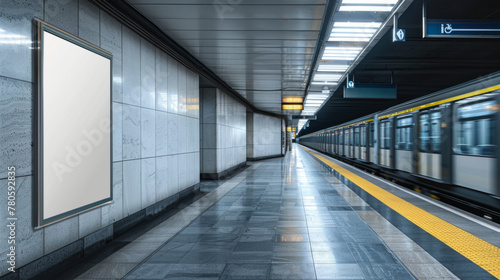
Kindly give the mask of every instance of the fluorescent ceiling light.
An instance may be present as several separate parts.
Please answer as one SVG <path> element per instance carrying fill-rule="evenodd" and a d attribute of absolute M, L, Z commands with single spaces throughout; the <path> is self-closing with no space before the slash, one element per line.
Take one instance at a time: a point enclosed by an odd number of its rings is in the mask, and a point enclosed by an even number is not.
<path fill-rule="evenodd" d="M 325 99 L 329 96 L 327 95 L 321 94 L 317 93 L 319 94 L 308 94 L 306 100 L 309 99 Z"/>
<path fill-rule="evenodd" d="M 22 40 L 27 38 L 26 36 L 15 34 L 10 34 L 6 33 L 8 34 L 0 34 L 0 39 L 18 39 Z"/>
<path fill-rule="evenodd" d="M 325 50 L 327 52 L 339 52 L 344 53 L 348 52 L 353 53 L 358 53 L 363 49 L 359 47 L 326 47 Z"/>
<path fill-rule="evenodd" d="M 383 4 L 394 5 L 399 1 L 397 0 L 343 0 L 342 3 L 343 4 Z"/>
<path fill-rule="evenodd" d="M 338 56 L 326 55 L 322 57 L 322 60 L 343 60 L 350 61 L 355 59 L 357 57 L 355 56 Z"/>
<path fill-rule="evenodd" d="M 330 49 L 326 48 L 328 49 L 325 49 L 324 54 L 329 55 L 356 55 L 360 52 L 359 50 L 353 51 L 334 50 Z"/>
<path fill-rule="evenodd" d="M 313 107 L 321 105 L 326 99 L 323 99 L 319 100 L 311 100 L 307 102 L 306 103 L 305 107 Z"/>
<path fill-rule="evenodd" d="M 318 107 L 326 100 L 317 100 L 313 101 L 313 103 L 309 103 L 305 105 L 304 104 L 304 108 L 308 108 L 312 109 L 313 108 Z"/>
<path fill-rule="evenodd" d="M 349 37 L 330 37 L 328 41 L 332 41 L 347 42 L 367 42 L 371 39 L 370 38 L 366 38 L 350 37 Z"/>
<path fill-rule="evenodd" d="M 361 48 L 348 48 L 330 47 L 326 47 L 323 54 L 322 60 L 329 59 L 344 59 L 351 60 L 355 58 L 359 53 L 361 50 Z"/>
<path fill-rule="evenodd" d="M 378 30 L 375 28 L 344 28 L 334 27 L 332 30 L 332 32 L 346 33 L 362 33 L 369 34 L 373 34 Z"/>
<path fill-rule="evenodd" d="M 374 35 L 373 34 L 363 33 L 341 33 L 333 32 L 330 34 L 330 38 L 333 37 L 353 37 L 364 38 L 362 37 L 370 38 Z"/>
<path fill-rule="evenodd" d="M 319 100 L 307 100 L 304 105 L 305 107 L 312 106 L 316 106 L 313 104 L 323 104 L 324 100 L 323 101 Z"/>
<path fill-rule="evenodd" d="M 313 85 L 338 85 L 338 83 L 336 82 L 326 82 L 328 81 L 320 82 L 314 82 L 314 81 L 310 83 Z"/>
<path fill-rule="evenodd" d="M 337 74 L 315 74 L 313 80 L 316 81 L 335 81 L 335 82 L 339 80 L 342 76 L 343 75 Z"/>
<path fill-rule="evenodd" d="M 341 72 L 345 72 L 348 68 L 350 66 L 346 65 L 328 65 L 322 64 L 324 65 L 319 65 L 317 71 L 324 71 Z"/>
<path fill-rule="evenodd" d="M 383 6 L 359 5 L 342 5 L 339 9 L 339 11 L 360 11 L 379 12 L 390 12 L 393 8 L 393 6 Z"/>
<path fill-rule="evenodd" d="M 382 23 L 380 22 L 335 22 L 334 25 L 334 27 L 353 27 L 351 28 L 359 27 L 372 28 L 376 28 L 380 27 Z"/>

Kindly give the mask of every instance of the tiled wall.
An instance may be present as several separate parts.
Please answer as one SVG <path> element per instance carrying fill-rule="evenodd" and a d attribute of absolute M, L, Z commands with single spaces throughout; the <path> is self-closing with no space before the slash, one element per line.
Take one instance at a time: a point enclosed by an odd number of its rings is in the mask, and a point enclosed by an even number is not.
<path fill-rule="evenodd" d="M 282 154 L 282 133 L 283 127 L 281 119 L 256 113 L 247 113 L 247 158 L 251 159 L 255 159 L 280 155 Z"/>
<path fill-rule="evenodd" d="M 220 90 L 215 88 L 202 88 L 202 114 L 201 118 L 202 126 L 202 161 L 201 174 L 213 174 L 223 175 L 227 170 L 246 162 L 246 110 L 245 106 L 241 104 Z M 207 176 L 212 178 L 214 176 Z"/>
<path fill-rule="evenodd" d="M 161 200 L 176 194 L 199 181 L 200 166 L 199 153 L 199 95 L 198 76 L 105 13 L 85 0 L 14 0 L 1 2 L 0 15 L 0 34 L 12 35 L 8 42 L 0 38 L 0 186 L 7 186 L 7 166 L 15 165 L 17 178 L 17 192 L 16 266 L 20 267 L 94 232 L 98 231 L 127 216 Z M 33 143 L 32 123 L 34 118 L 32 108 L 35 98 L 33 94 L 31 45 L 33 17 L 37 17 L 103 48 L 113 53 L 113 190 L 114 202 L 109 205 L 78 215 L 42 229 L 34 230 L 31 222 L 32 204 L 33 170 L 37 168 L 32 159 Z M 7 242 L 3 240 L 0 255 L 0 276 L 7 273 Z M 2 200 L 1 205 L 7 205 L 7 194 L 0 194 Z M 0 210 L 0 219 L 6 222 L 7 212 Z M 1 236 L 7 236 L 5 226 Z"/>

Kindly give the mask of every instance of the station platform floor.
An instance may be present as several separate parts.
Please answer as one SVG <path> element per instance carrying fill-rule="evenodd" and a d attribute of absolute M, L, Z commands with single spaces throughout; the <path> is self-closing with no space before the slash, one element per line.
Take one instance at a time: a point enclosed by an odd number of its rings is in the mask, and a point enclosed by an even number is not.
<path fill-rule="evenodd" d="M 126 234 L 112 242 L 116 247 L 104 251 L 101 257 L 89 260 L 77 270 L 63 274 L 60 278 L 93 279 L 496 279 L 500 278 L 500 226 L 415 192 L 405 189 L 294 143 L 293 150 L 284 157 L 249 163 L 247 168 L 226 180 L 200 183 L 210 191 L 204 195 L 193 198 L 176 208 L 164 219 L 156 224 L 142 227 L 138 232 Z"/>

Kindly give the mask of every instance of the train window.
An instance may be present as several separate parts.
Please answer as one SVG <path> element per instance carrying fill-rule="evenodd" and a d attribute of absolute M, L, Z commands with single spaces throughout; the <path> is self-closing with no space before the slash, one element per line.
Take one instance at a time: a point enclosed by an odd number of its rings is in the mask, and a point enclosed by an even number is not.
<path fill-rule="evenodd" d="M 361 135 L 360 133 L 361 140 L 360 138 L 361 145 L 362 147 L 366 147 L 366 131 L 367 127 L 363 125 L 361 128 Z"/>
<path fill-rule="evenodd" d="M 383 123 L 382 121 L 380 126 L 381 126 L 380 130 L 381 134 L 380 141 L 381 139 L 381 148 L 384 149 L 389 149 L 390 147 L 390 129 L 391 129 L 389 121 L 384 121 Z"/>
<path fill-rule="evenodd" d="M 350 145 L 350 129 L 347 129 L 344 131 L 345 135 L 345 143 L 346 145 Z"/>
<path fill-rule="evenodd" d="M 343 132 L 342 129 L 339 133 L 339 144 L 342 145 L 344 144 L 344 139 Z"/>
<path fill-rule="evenodd" d="M 407 118 L 402 118 L 397 120 L 396 133 L 396 149 L 403 150 L 408 150 L 412 149 L 412 117 L 405 117 Z"/>
<path fill-rule="evenodd" d="M 359 146 L 360 144 L 360 129 L 361 128 L 358 127 L 354 128 L 354 144 L 355 146 Z"/>
<path fill-rule="evenodd" d="M 455 152 L 461 154 L 474 155 L 493 156 L 496 148 L 496 132 L 495 113 L 498 107 L 494 100 L 489 100 L 470 104 L 470 103 L 459 106 L 457 112 L 458 120 L 455 133 Z"/>
<path fill-rule="evenodd" d="M 370 147 L 374 147 L 374 140 L 375 134 L 374 123 L 370 123 L 369 126 L 370 130 L 369 137 L 369 145 Z"/>

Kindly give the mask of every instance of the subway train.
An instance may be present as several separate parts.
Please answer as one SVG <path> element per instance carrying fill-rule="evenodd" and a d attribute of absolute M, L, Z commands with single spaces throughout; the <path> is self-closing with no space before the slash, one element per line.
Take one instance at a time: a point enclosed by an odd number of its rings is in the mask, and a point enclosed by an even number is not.
<path fill-rule="evenodd" d="M 500 152 L 497 148 L 500 137 L 500 130 L 496 125 L 500 119 L 500 71 L 492 74 L 400 104 L 382 111 L 339 125 L 298 137 L 296 142 L 383 176 L 403 183 L 418 190 L 423 186 L 437 197 L 443 197 L 479 208 L 479 212 L 486 217 L 497 216 L 500 211 L 500 168 L 499 164 Z"/>

